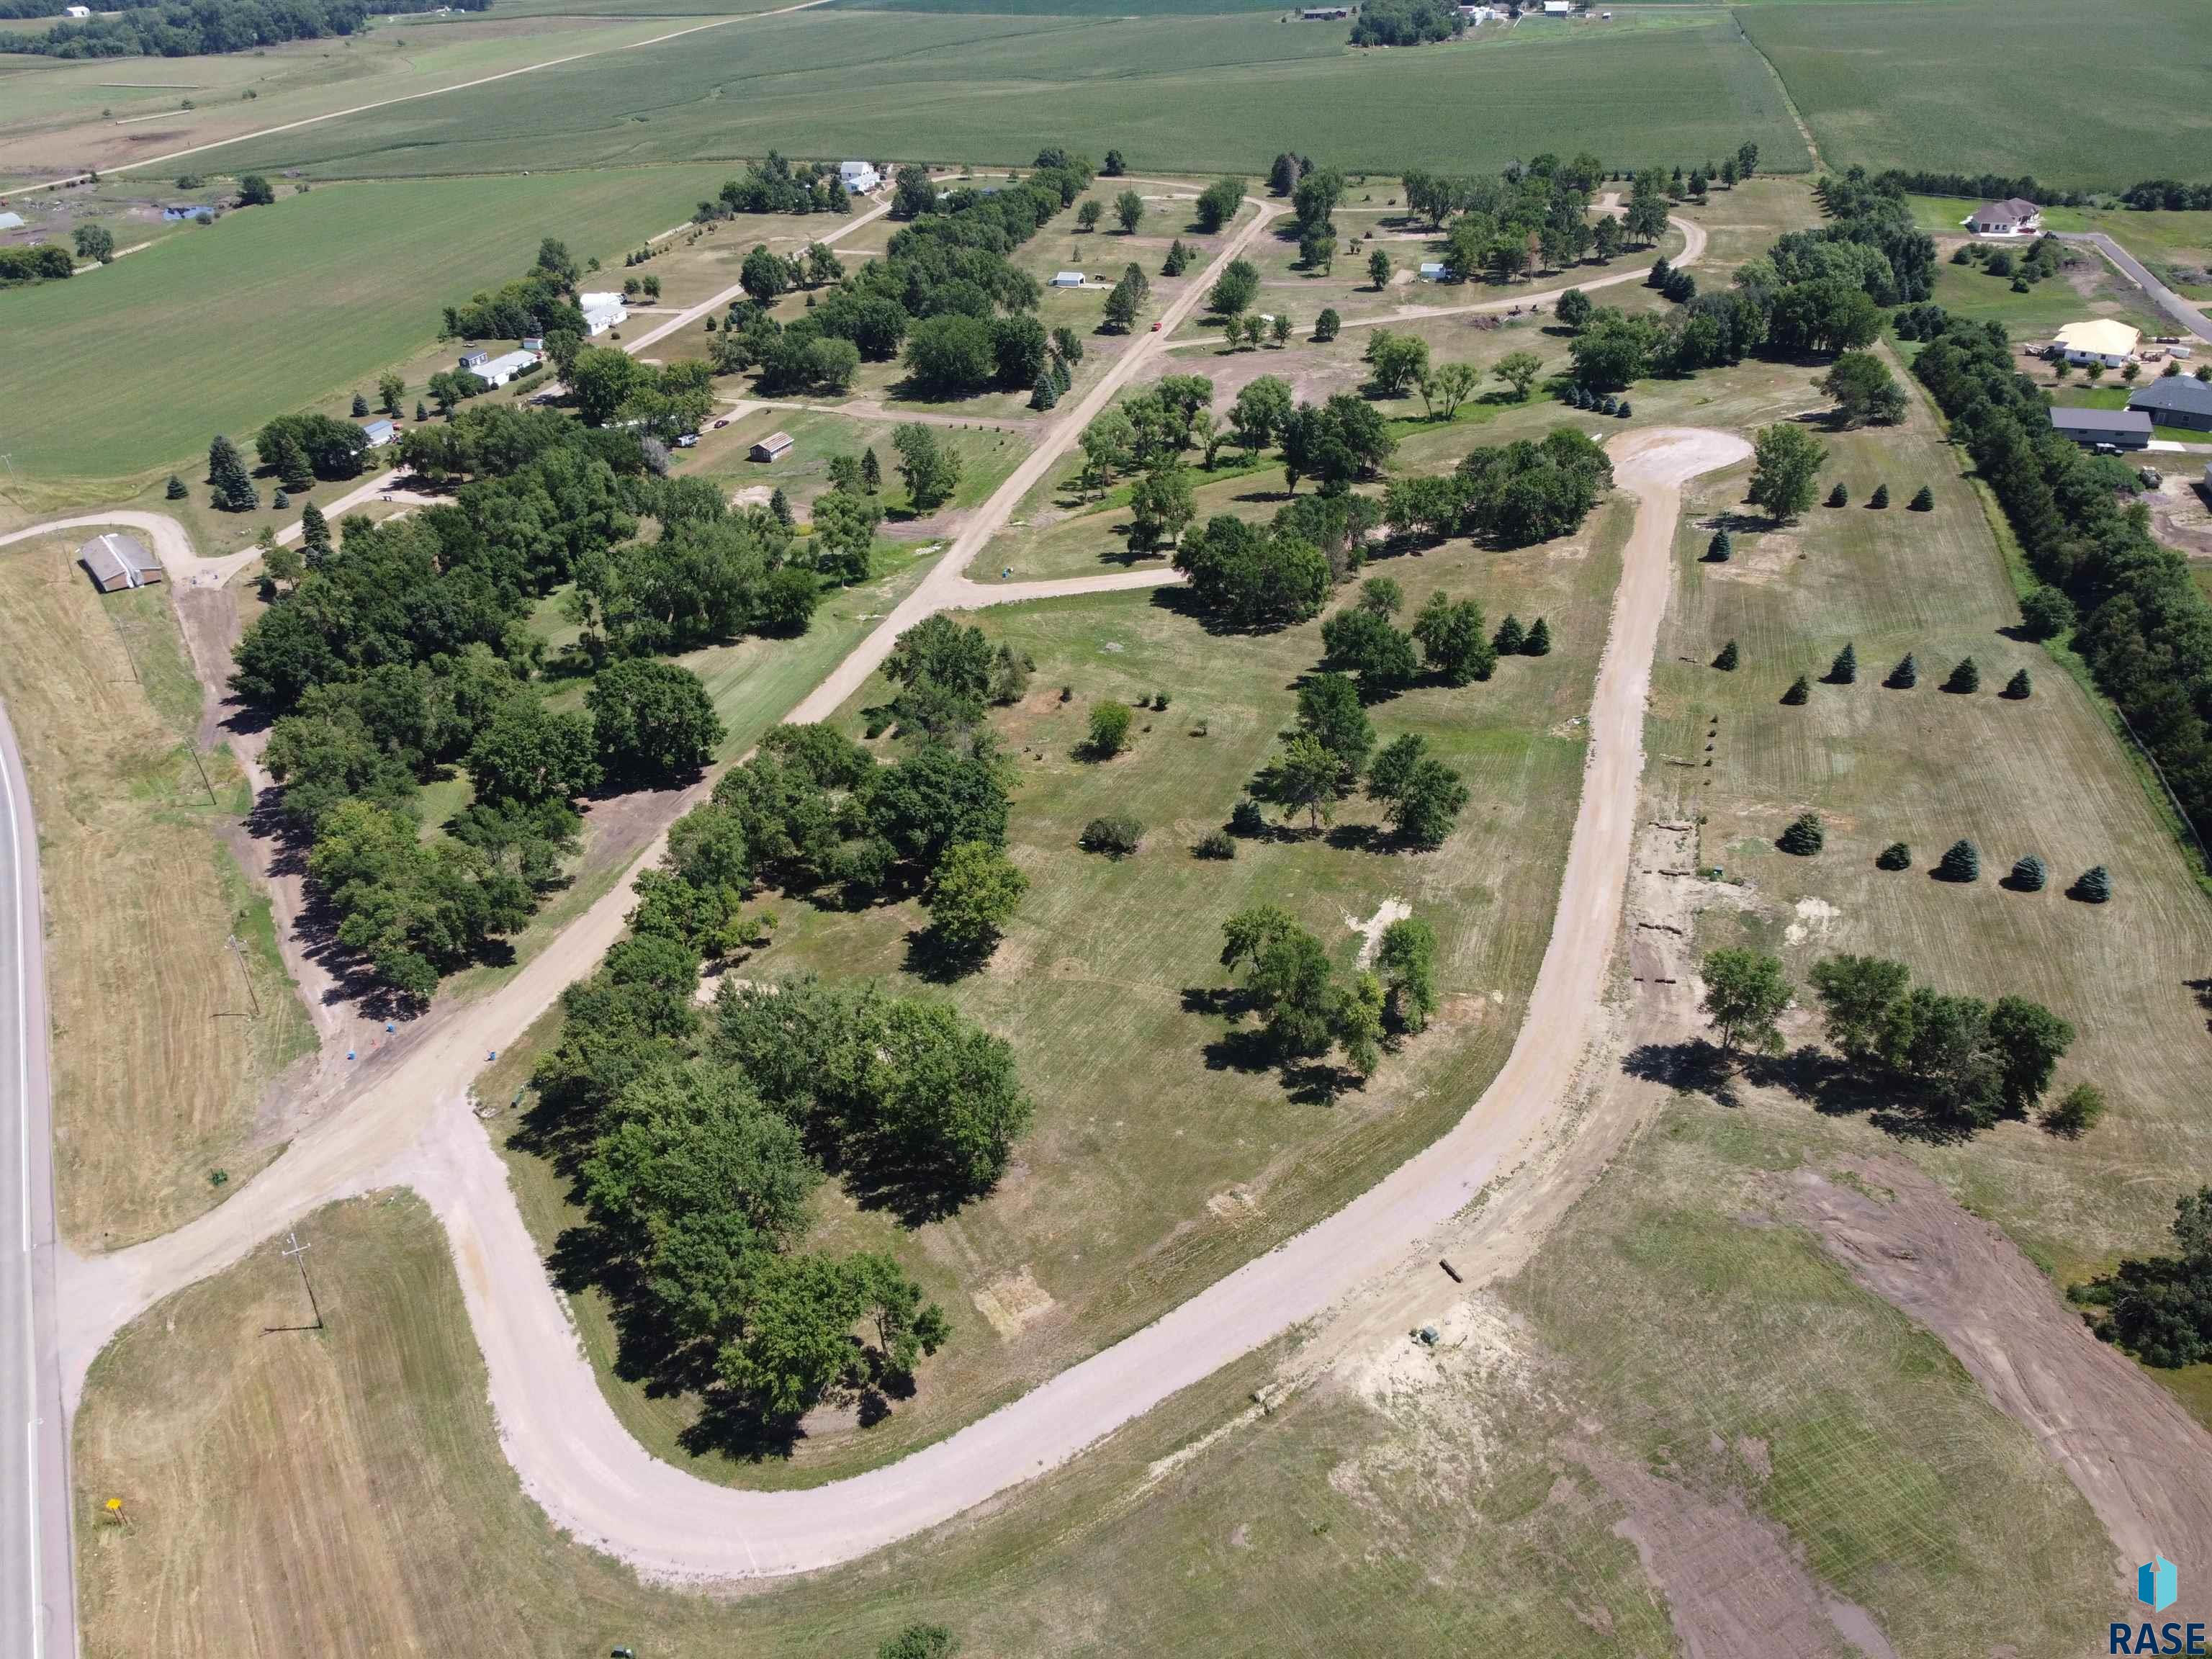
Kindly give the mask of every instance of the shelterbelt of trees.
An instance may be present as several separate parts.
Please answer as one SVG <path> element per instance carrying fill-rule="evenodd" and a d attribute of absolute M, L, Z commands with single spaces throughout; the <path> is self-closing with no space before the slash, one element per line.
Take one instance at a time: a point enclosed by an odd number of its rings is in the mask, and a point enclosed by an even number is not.
<path fill-rule="evenodd" d="M 651 659 L 749 633 L 803 633 L 823 580 L 788 527 L 764 507 L 732 512 L 712 483 L 658 476 L 641 433 L 587 428 L 557 413 L 490 405 L 409 434 L 402 445 L 434 452 L 440 475 L 462 478 L 452 501 L 381 526 L 349 519 L 338 544 L 310 507 L 302 554 L 271 556 L 270 605 L 240 640 L 232 684 L 241 699 L 275 721 L 266 754 L 286 829 L 309 844 L 308 869 L 333 914 L 337 937 L 373 981 L 402 1000 L 428 997 L 441 975 L 488 953 L 526 921 L 578 842 L 578 799 L 601 789 L 659 786 L 696 773 L 723 734 L 702 686 L 689 671 Z M 583 712 L 554 713 L 532 684 L 545 665 L 526 620 L 541 599 L 565 582 L 581 633 L 569 671 L 592 675 Z M 459 768 L 474 784 L 472 803 L 427 841 L 416 823 L 418 787 Z"/>
<path fill-rule="evenodd" d="M 487 11 L 492 0 L 381 0 L 373 8 L 358 0 L 121 0 L 120 9 L 85 20 L 58 23 L 43 33 L 11 38 L 8 51 L 68 58 L 100 58 L 143 55 L 175 58 L 249 51 L 296 40 L 352 35 L 375 13 L 416 13 L 448 3 L 453 10 Z M 9 0 L 0 6 L 0 16 L 44 16 L 55 9 L 49 0 Z"/>

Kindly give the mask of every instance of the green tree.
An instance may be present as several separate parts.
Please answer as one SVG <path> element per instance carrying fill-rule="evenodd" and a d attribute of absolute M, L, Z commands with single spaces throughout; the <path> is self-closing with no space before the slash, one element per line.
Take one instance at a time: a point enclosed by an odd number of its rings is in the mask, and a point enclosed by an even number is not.
<path fill-rule="evenodd" d="M 240 179 L 239 206 L 246 207 L 274 204 L 275 198 L 273 187 L 264 176 L 258 174 L 246 174 Z"/>
<path fill-rule="evenodd" d="M 1485 635 L 1485 619 L 1479 603 L 1474 599 L 1456 600 L 1440 590 L 1431 595 L 1417 617 L 1411 632 L 1420 646 L 1426 665 L 1449 684 L 1463 685 L 1475 680 L 1487 679 L 1494 670 L 1498 650 Z"/>
<path fill-rule="evenodd" d="M 592 722 L 580 714 L 552 712 L 540 698 L 523 696 L 507 698 L 475 736 L 468 751 L 467 764 L 479 800 L 510 799 L 527 805 L 548 799 L 566 799 L 587 793 L 599 783 L 603 769 L 595 751 Z"/>
<path fill-rule="evenodd" d="M 1777 839 L 1777 846 L 1781 851 L 1799 856 L 1809 856 L 1821 851 L 1825 842 L 1825 829 L 1818 815 L 1808 811 L 1794 819 Z"/>
<path fill-rule="evenodd" d="M 1716 529 L 1704 556 L 1705 562 L 1723 562 L 1729 561 L 1732 552 L 1732 542 L 1726 528 Z"/>
<path fill-rule="evenodd" d="M 1440 1002 L 1435 969 L 1436 939 L 1427 922 L 1409 915 L 1390 924 L 1382 933 L 1375 957 L 1386 993 L 1385 1015 L 1397 1030 L 1413 1035 L 1422 1030 Z"/>
<path fill-rule="evenodd" d="M 1724 672 L 1734 672 L 1740 665 L 1740 653 L 1737 641 L 1732 638 L 1726 641 L 1711 665 L 1717 669 Z"/>
<path fill-rule="evenodd" d="M 1904 417 L 1905 408 L 1905 394 L 1884 362 L 1872 351 L 1851 350 L 1841 353 L 1818 385 L 1836 403 L 1838 422 L 1847 428 L 1864 424 L 1893 424 Z"/>
<path fill-rule="evenodd" d="M 1103 217 L 1104 210 L 1102 204 L 1094 198 L 1082 202 L 1077 211 L 1077 222 L 1079 230 L 1086 233 L 1094 231 Z"/>
<path fill-rule="evenodd" d="M 2069 1091 L 2057 1103 L 2045 1110 L 2039 1120 L 2042 1128 L 2053 1135 L 2069 1139 L 2078 1139 L 2095 1126 L 2104 1115 L 2107 1106 L 2104 1093 L 2094 1085 L 2083 1083 Z"/>
<path fill-rule="evenodd" d="M 615 420 L 624 404 L 649 386 L 653 371 L 617 347 L 586 347 L 579 352 L 567 380 L 580 417 L 588 426 L 600 427 Z"/>
<path fill-rule="evenodd" d="M 1287 739 L 1283 751 L 1270 770 L 1266 786 L 1268 795 L 1291 814 L 1303 811 L 1308 814 L 1310 830 L 1316 833 L 1334 818 L 1333 804 L 1339 793 L 1343 768 L 1340 757 L 1311 732 L 1296 732 Z"/>
<path fill-rule="evenodd" d="M 1374 732 L 1355 684 L 1347 674 L 1326 671 L 1309 677 L 1299 689 L 1296 715 L 1298 729 L 1312 736 L 1338 758 L 1337 793 L 1346 793 L 1364 766 L 1374 741 Z"/>
<path fill-rule="evenodd" d="M 1403 396 L 1427 372 L 1430 355 L 1427 341 L 1416 335 L 1395 333 L 1384 328 L 1373 331 L 1363 358 L 1371 368 L 1371 386 L 1377 396 L 1393 398 Z"/>
<path fill-rule="evenodd" d="M 1232 259 L 1224 269 L 1207 294 L 1207 309 L 1220 316 L 1237 316 L 1249 310 L 1258 295 L 1260 283 L 1258 270 L 1247 259 Z"/>
<path fill-rule="evenodd" d="M 1385 819 L 1402 841 L 1415 846 L 1432 848 L 1443 842 L 1470 796 L 1462 781 L 1441 761 L 1428 754 L 1425 738 L 1418 733 L 1405 733 L 1383 748 L 1369 770 L 1366 789 L 1369 797 L 1383 804 Z"/>
<path fill-rule="evenodd" d="M 815 501 L 811 520 L 815 568 L 845 584 L 865 580 L 870 571 L 875 536 L 884 514 L 879 501 L 872 495 L 836 489 Z"/>
<path fill-rule="evenodd" d="M 1917 490 L 1908 504 L 1909 510 L 1923 513 L 1932 511 L 1935 504 L 1932 491 L 1929 486 L 1923 484 Z"/>
<path fill-rule="evenodd" d="M 301 522 L 301 550 L 309 567 L 318 565 L 331 556 L 334 549 L 326 518 L 314 502 L 309 501 L 303 507 Z"/>
<path fill-rule="evenodd" d="M 1777 523 L 1786 523 L 1809 508 L 1814 497 L 1818 474 L 1826 458 L 1826 449 L 1800 425 L 1784 421 L 1762 429 L 1757 435 L 1754 451 L 1755 467 L 1747 499 L 1765 509 Z"/>
<path fill-rule="evenodd" d="M 1438 365 L 1420 374 L 1417 385 L 1431 418 L 1449 421 L 1480 383 L 1480 373 L 1471 362 L 1454 362 Z"/>
<path fill-rule="evenodd" d="M 1945 691 L 1955 694 L 1972 694 L 1978 691 L 1980 682 L 1979 670 L 1972 656 L 1969 655 L 1957 663 L 1947 678 L 1942 688 Z"/>
<path fill-rule="evenodd" d="M 976 957 L 993 947 L 1029 888 L 1028 878 L 998 849 L 980 842 L 963 842 L 950 847 L 935 870 L 927 906 L 933 933 L 954 955 Z"/>
<path fill-rule="evenodd" d="M 1791 682 L 1780 700 L 1784 706 L 1802 706 L 1809 701 L 1810 682 L 1807 676 L 1801 674 Z"/>
<path fill-rule="evenodd" d="M 951 498 L 959 481 L 961 468 L 959 455 L 949 445 L 940 442 L 927 425 L 911 422 L 896 428 L 892 441 L 901 458 L 899 471 L 907 486 L 911 505 L 916 512 L 931 512 Z"/>
<path fill-rule="evenodd" d="M 1239 392 L 1229 411 L 1229 421 L 1238 444 L 1251 454 L 1272 444 L 1286 427 L 1293 413 L 1294 401 L 1291 389 L 1287 380 L 1275 375 L 1261 375 L 1247 383 Z"/>
<path fill-rule="evenodd" d="M 2090 867 L 2079 877 L 2070 894 L 2081 902 L 2100 904 L 2108 902 L 2112 896 L 2112 884 L 2106 867 L 2100 865 Z"/>
<path fill-rule="evenodd" d="M 931 1624 L 915 1624 L 878 1645 L 877 1659 L 947 1659 L 957 1650 L 957 1639 L 946 1626 Z M 1116 153 L 1109 151 L 1109 161 Z"/>
<path fill-rule="evenodd" d="M 1333 341 L 1337 337 L 1340 329 L 1340 319 L 1334 307 L 1325 307 L 1317 317 L 1313 337 L 1317 342 L 1325 343 Z"/>
<path fill-rule="evenodd" d="M 2016 701 L 2027 699 L 2032 696 L 2033 684 L 2029 669 L 2023 666 L 2016 671 L 2008 682 L 2002 694 L 2005 698 Z"/>
<path fill-rule="evenodd" d="M 1863 1063 L 1877 1057 L 1893 1008 L 1910 989 L 1911 974 L 1905 963 L 1882 958 L 1846 953 L 1824 958 L 1813 964 L 1808 975 L 1822 1007 L 1827 1039 L 1850 1060 Z"/>
<path fill-rule="evenodd" d="M 1833 659 L 1826 678 L 1831 684 L 1855 684 L 1857 672 L 1857 665 L 1854 643 L 1848 642 Z"/>
<path fill-rule="evenodd" d="M 1387 251 L 1378 247 L 1370 252 L 1367 264 L 1367 269 L 1371 286 L 1378 294 L 1388 288 L 1392 272 L 1391 260 Z"/>
<path fill-rule="evenodd" d="M 75 251 L 78 258 L 105 264 L 112 261 L 115 253 L 115 241 L 112 232 L 106 225 L 88 222 L 77 225 L 74 231 Z"/>
<path fill-rule="evenodd" d="M 1218 232 L 1239 210 L 1244 196 L 1244 183 L 1241 179 L 1224 178 L 1201 191 L 1194 205 L 1194 214 L 1200 227 L 1209 234 Z"/>
<path fill-rule="evenodd" d="M 1699 1006 L 1721 1035 L 1723 1052 L 1732 1054 L 1744 1046 L 1763 1053 L 1778 1052 L 1782 1044 L 1778 1020 L 1790 1001 L 1792 990 L 1780 962 L 1771 956 L 1750 949 L 1723 948 L 1707 952 L 1699 969 L 1706 987 Z"/>
<path fill-rule="evenodd" d="M 208 463 L 212 503 L 219 511 L 247 512 L 255 510 L 259 504 L 258 492 L 237 446 L 227 436 L 218 434 L 210 443 Z"/>
<path fill-rule="evenodd" d="M 1138 481 L 1130 495 L 1132 549 L 1142 552 L 1176 542 L 1197 515 L 1194 492 L 1188 469 L 1171 455 L 1156 464 Z"/>
<path fill-rule="evenodd" d="M 1145 217 L 1146 209 L 1143 198 L 1135 190 L 1125 190 L 1116 196 L 1114 205 L 1116 220 L 1124 234 L 1133 235 Z"/>
<path fill-rule="evenodd" d="M 1094 705 L 1089 716 L 1087 749 L 1091 757 L 1100 760 L 1109 759 L 1120 753 L 1127 742 L 1133 714 L 1129 706 L 1117 700 L 1106 699 Z"/>
<path fill-rule="evenodd" d="M 378 382 L 380 405 L 387 416 L 396 420 L 401 416 L 403 410 L 402 400 L 405 389 L 405 382 L 402 375 L 388 372 L 380 376 Z"/>
<path fill-rule="evenodd" d="M 1916 658 L 1909 652 L 1893 668 L 1884 682 L 1888 688 L 1897 690 L 1911 690 L 1917 685 L 1917 673 Z"/>
<path fill-rule="evenodd" d="M 1893 842 L 1887 846 L 1876 859 L 1877 867 L 1886 871 L 1900 871 L 1910 867 L 1912 860 L 1911 849 L 1908 844 L 1902 842 Z"/>
<path fill-rule="evenodd" d="M 586 695 L 600 759 L 608 777 L 639 787 L 660 787 L 680 781 L 704 767 L 726 731 L 698 675 L 677 665 L 625 658 L 601 668 Z"/>
<path fill-rule="evenodd" d="M 769 1255 L 757 1268 L 740 1339 L 722 1348 L 716 1368 L 723 1381 L 772 1421 L 794 1421 L 836 1390 L 854 1359 L 851 1332 L 861 1312 L 860 1291 L 842 1265 L 826 1256 L 809 1254 L 790 1256 Z"/>
<path fill-rule="evenodd" d="M 1980 871 L 1978 852 L 1972 842 L 1961 838 L 1947 850 L 1939 864 L 1938 875 L 1947 881 L 1970 883 L 1978 879 Z"/>
<path fill-rule="evenodd" d="M 2048 884 L 2048 869 L 2045 862 L 2039 855 L 2029 854 L 2016 860 L 2009 878 L 2010 884 L 2016 890 L 2025 891 L 2041 891 Z"/>
<path fill-rule="evenodd" d="M 1534 353 L 1527 350 L 1518 350 L 1506 354 L 1493 367 L 1493 374 L 1510 386 L 1515 402 L 1525 402 L 1542 367 L 1541 360 Z"/>

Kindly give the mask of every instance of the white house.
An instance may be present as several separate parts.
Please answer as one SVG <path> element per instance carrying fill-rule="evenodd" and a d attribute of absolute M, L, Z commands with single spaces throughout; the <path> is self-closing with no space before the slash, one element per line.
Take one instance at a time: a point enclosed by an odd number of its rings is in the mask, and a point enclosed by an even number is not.
<path fill-rule="evenodd" d="M 622 295 L 618 292 L 588 292 L 579 295 L 578 303 L 585 319 L 587 335 L 594 337 L 605 332 L 627 320 L 629 313 Z"/>
<path fill-rule="evenodd" d="M 1073 270 L 1059 270 L 1052 278 L 1049 285 L 1057 289 L 1079 288 L 1084 286 L 1086 279 L 1084 272 Z"/>
<path fill-rule="evenodd" d="M 848 161 L 840 164 L 839 173 L 842 182 L 849 192 L 864 193 L 876 189 L 882 181 L 882 176 L 872 163 L 862 161 Z"/>
<path fill-rule="evenodd" d="M 2040 233 L 2042 223 L 2039 207 L 2022 198 L 2014 198 L 1984 204 L 1977 207 L 1962 222 L 1972 235 L 1995 237 L 2033 236 Z"/>
<path fill-rule="evenodd" d="M 1571 14 L 1574 9 L 1572 0 L 1543 0 L 1542 11 L 1546 16 L 1564 16 Z"/>
<path fill-rule="evenodd" d="M 476 376 L 495 388 L 505 386 L 514 378 L 536 368 L 540 360 L 538 353 L 525 350 L 514 350 L 495 358 L 488 358 L 473 364 L 465 364 Z M 471 354 L 481 357 L 483 354 Z"/>
<path fill-rule="evenodd" d="M 2109 319 L 2069 324 L 2059 330 L 2054 338 L 2069 362 L 2077 365 L 2101 362 L 2107 368 L 2122 368 L 2133 356 L 2142 336 L 2136 328 Z"/>

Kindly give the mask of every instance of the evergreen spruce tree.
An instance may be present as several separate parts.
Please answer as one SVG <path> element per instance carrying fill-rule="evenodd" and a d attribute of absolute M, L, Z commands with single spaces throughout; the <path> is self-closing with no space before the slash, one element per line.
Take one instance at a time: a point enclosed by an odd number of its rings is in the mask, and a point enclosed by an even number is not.
<path fill-rule="evenodd" d="M 2002 695 L 2011 700 L 2025 700 L 2032 696 L 2032 682 L 2029 672 L 2026 667 L 2021 667 L 2010 678 Z"/>
<path fill-rule="evenodd" d="M 879 494 L 882 483 L 882 471 L 875 452 L 872 447 L 865 450 L 861 460 L 861 477 L 865 490 L 871 495 Z"/>
<path fill-rule="evenodd" d="M 1885 684 L 1891 689 L 1907 690 L 1916 686 L 1917 678 L 1917 663 L 1913 655 L 1910 653 L 1899 661 L 1885 681 Z"/>
<path fill-rule="evenodd" d="M 185 499 L 188 494 L 187 487 L 179 476 L 173 474 L 168 477 L 165 490 L 166 498 L 172 501 Z"/>
<path fill-rule="evenodd" d="M 1551 636 L 1546 620 L 1540 616 L 1529 628 L 1522 648 L 1522 654 L 1538 657 L 1547 655 L 1552 648 Z"/>
<path fill-rule="evenodd" d="M 1959 662 L 1951 672 L 1942 688 L 1945 691 L 1958 694 L 1971 694 L 1978 691 L 1980 682 L 1979 671 L 1974 659 L 1970 655 Z"/>
<path fill-rule="evenodd" d="M 290 497 L 285 489 L 280 485 L 272 495 L 270 505 L 273 508 L 279 509 L 288 508 L 290 504 Z"/>
<path fill-rule="evenodd" d="M 794 523 L 793 512 L 785 491 L 779 485 L 772 493 L 769 505 L 770 512 L 779 523 L 786 528 L 791 528 Z"/>
<path fill-rule="evenodd" d="M 351 404 L 351 416 L 356 419 L 367 416 L 370 411 L 370 407 L 365 395 L 357 391 L 353 394 Z"/>
<path fill-rule="evenodd" d="M 1826 505 L 1832 508 L 1840 508 L 1848 505 L 1849 495 L 1846 485 L 1840 479 L 1833 486 L 1826 500 Z"/>
<path fill-rule="evenodd" d="M 1740 654 L 1737 641 L 1731 637 L 1724 645 L 1713 661 L 1714 667 L 1723 672 L 1733 672 L 1739 666 Z"/>
<path fill-rule="evenodd" d="M 2108 902 L 2112 894 L 2111 878 L 2106 867 L 2100 865 L 2087 869 L 2077 880 L 2070 895 L 2081 902 L 2100 904 Z"/>
<path fill-rule="evenodd" d="M 303 508 L 301 518 L 301 548 L 307 562 L 311 568 L 328 558 L 332 551 L 332 543 L 327 520 L 318 506 L 310 501 Z"/>
<path fill-rule="evenodd" d="M 1889 504 L 1889 493 L 1885 481 L 1878 483 L 1875 490 L 1869 499 L 1868 507 L 1876 509 L 1886 509 Z"/>
<path fill-rule="evenodd" d="M 2040 891 L 2046 886 L 2048 878 L 2046 866 L 2039 856 L 2032 854 L 2021 857 L 2014 866 L 2009 879 L 2010 886 L 2018 890 L 2031 892 Z"/>
<path fill-rule="evenodd" d="M 1911 863 L 1911 853 L 1909 845 L 1901 842 L 1890 844 L 1879 854 L 1876 860 L 1877 867 L 1886 871 L 1899 871 L 1909 868 Z"/>
<path fill-rule="evenodd" d="M 1923 484 L 1909 502 L 1909 510 L 1923 513 L 1932 511 L 1935 504 L 1932 491 L 1929 487 Z"/>
<path fill-rule="evenodd" d="M 1059 399 L 1059 390 L 1048 366 L 1040 368 L 1033 386 L 1030 407 L 1038 410 L 1048 410 L 1054 407 Z"/>
<path fill-rule="evenodd" d="M 1708 544 L 1705 557 L 1707 562 L 1720 562 L 1729 561 L 1732 551 L 1731 538 L 1726 529 L 1717 529 Z"/>
<path fill-rule="evenodd" d="M 418 422 L 425 422 L 429 418 L 426 404 L 419 398 L 416 405 L 413 418 Z"/>
<path fill-rule="evenodd" d="M 253 511 L 258 505 L 258 494 L 237 447 L 228 436 L 219 435 L 210 443 L 208 464 L 213 504 L 221 510 L 237 512 Z"/>
<path fill-rule="evenodd" d="M 1614 412 L 1619 418 L 1626 419 L 1630 417 L 1632 412 L 1629 400 L 1624 398 L 1620 399 Z"/>
<path fill-rule="evenodd" d="M 1783 831 L 1776 842 L 1780 850 L 1798 856 L 1810 856 L 1821 851 L 1825 843 L 1824 826 L 1817 813 L 1808 811 L 1799 816 Z"/>
<path fill-rule="evenodd" d="M 1856 684 L 1857 667 L 1854 643 L 1848 642 L 1833 660 L 1827 678 L 1830 683 L 1847 685 Z"/>
<path fill-rule="evenodd" d="M 1784 706 L 1801 706 L 1808 702 L 1809 697 L 1810 682 L 1805 675 L 1801 674 L 1795 679 L 1785 691 L 1780 701 Z"/>
<path fill-rule="evenodd" d="M 1938 875 L 1945 880 L 1960 883 L 1972 883 L 1978 879 L 1980 871 L 1978 852 L 1971 841 L 1961 839 L 1948 848 L 1939 863 Z"/>
<path fill-rule="evenodd" d="M 1516 617 L 1509 613 L 1492 636 L 1492 647 L 1499 656 L 1518 654 L 1526 644 L 1526 632 Z"/>

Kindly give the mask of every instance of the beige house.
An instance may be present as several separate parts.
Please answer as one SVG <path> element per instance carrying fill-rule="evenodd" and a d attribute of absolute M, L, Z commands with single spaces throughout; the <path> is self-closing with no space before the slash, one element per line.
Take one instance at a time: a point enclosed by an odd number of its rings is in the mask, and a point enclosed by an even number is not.
<path fill-rule="evenodd" d="M 2079 366 L 2100 362 L 2108 368 L 2120 368 L 2132 358 L 2142 337 L 2138 329 L 2107 318 L 2068 325 L 2058 331 L 2054 339 L 2068 362 Z"/>

